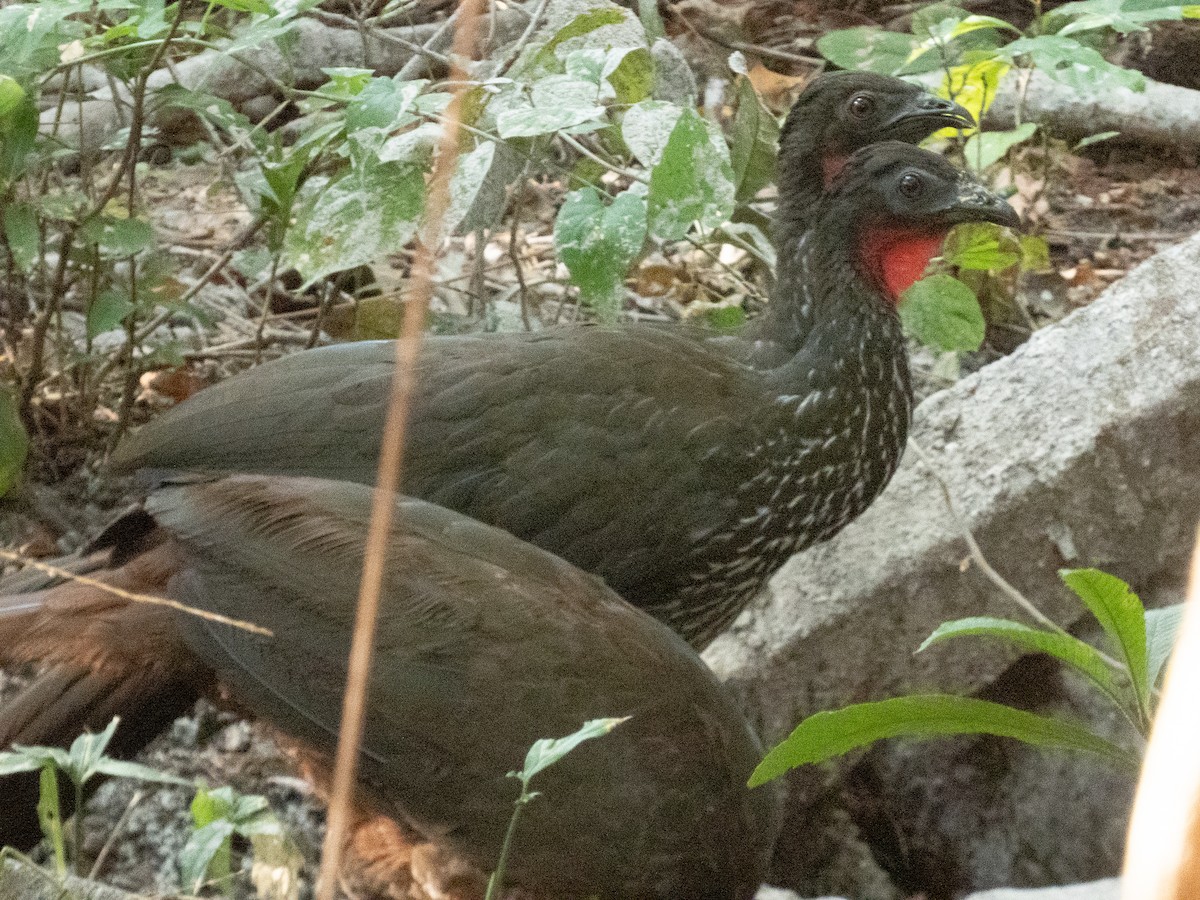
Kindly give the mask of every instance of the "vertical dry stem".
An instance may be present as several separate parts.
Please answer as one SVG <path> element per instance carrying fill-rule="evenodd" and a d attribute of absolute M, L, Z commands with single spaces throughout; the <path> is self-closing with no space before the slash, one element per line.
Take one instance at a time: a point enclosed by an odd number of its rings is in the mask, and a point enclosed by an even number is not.
<path fill-rule="evenodd" d="M 437 256 L 442 243 L 443 222 L 449 199 L 449 182 L 457 159 L 462 100 L 469 74 L 461 69 L 462 62 L 473 57 L 481 0 L 462 0 L 457 9 L 450 78 L 454 95 L 445 113 L 441 137 L 428 190 L 424 232 L 418 246 L 408 290 L 402 334 L 396 345 L 396 363 L 380 454 L 378 473 L 366 545 L 332 785 L 316 900 L 333 900 L 344 847 L 364 722 L 366 692 L 372 662 L 378 610 L 388 543 L 395 507 L 395 495 L 399 485 L 408 410 L 414 384 L 415 366 L 423 334 L 426 312 L 432 292 Z"/>

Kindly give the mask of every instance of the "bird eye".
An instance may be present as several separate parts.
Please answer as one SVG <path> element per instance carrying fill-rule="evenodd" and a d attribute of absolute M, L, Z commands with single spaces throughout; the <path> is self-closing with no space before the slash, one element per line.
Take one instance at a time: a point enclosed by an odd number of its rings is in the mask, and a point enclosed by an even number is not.
<path fill-rule="evenodd" d="M 909 199 L 915 199 L 921 196 L 924 190 L 924 182 L 917 174 L 909 172 L 902 176 L 898 184 L 898 189 L 903 196 Z"/>
<path fill-rule="evenodd" d="M 864 118 L 869 115 L 874 111 L 875 105 L 873 98 L 869 95 L 860 93 L 852 97 L 848 105 L 849 110 L 852 115 L 858 118 Z"/>

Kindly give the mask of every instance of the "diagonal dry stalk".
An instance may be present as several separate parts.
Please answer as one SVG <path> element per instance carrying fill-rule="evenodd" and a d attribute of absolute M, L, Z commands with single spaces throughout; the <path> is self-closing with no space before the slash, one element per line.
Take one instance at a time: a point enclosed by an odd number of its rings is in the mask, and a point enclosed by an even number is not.
<path fill-rule="evenodd" d="M 449 199 L 449 182 L 457 160 L 462 104 L 470 76 L 461 66 L 473 56 L 482 0 L 463 0 L 457 8 L 450 77 L 452 99 L 444 114 L 442 132 L 427 193 L 425 225 L 418 246 L 408 288 L 402 334 L 396 344 L 396 362 L 380 451 L 379 465 L 366 544 L 332 784 L 316 900 L 333 900 L 343 853 L 363 731 L 366 693 L 371 667 L 388 540 L 395 511 L 395 495 L 399 485 L 407 419 L 414 384 L 415 366 L 420 349 Z"/>
<path fill-rule="evenodd" d="M 74 573 L 62 568 L 28 558 L 18 553 L 0 549 L 0 559 L 12 562 L 35 569 L 53 577 L 80 583 L 111 594 L 131 602 L 162 606 L 196 617 L 223 624 L 268 637 L 273 637 L 273 632 L 265 627 L 205 610 L 191 607 L 177 601 L 154 595 L 131 592 L 85 575 Z"/>

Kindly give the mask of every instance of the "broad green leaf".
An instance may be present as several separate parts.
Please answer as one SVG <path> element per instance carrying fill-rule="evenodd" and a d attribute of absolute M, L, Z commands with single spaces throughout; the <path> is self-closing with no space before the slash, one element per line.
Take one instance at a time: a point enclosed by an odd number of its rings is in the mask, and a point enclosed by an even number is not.
<path fill-rule="evenodd" d="M 721 133 L 691 109 L 686 109 L 680 116 L 663 151 L 661 160 L 652 168 L 648 199 L 651 236 L 659 240 L 682 239 L 695 221 L 708 228 L 715 228 L 728 219 L 735 205 L 735 190 L 727 146 Z"/>
<path fill-rule="evenodd" d="M 1145 77 L 1139 72 L 1111 64 L 1097 51 L 1063 35 L 1041 35 L 1034 37 L 1020 38 L 1003 47 L 999 52 L 1010 59 L 1027 54 L 1036 67 L 1051 77 L 1085 95 L 1105 90 L 1121 87 L 1140 92 L 1145 89 Z"/>
<path fill-rule="evenodd" d="M 609 51 L 602 75 L 611 86 L 618 104 L 627 105 L 637 103 L 649 97 L 654 86 L 655 66 L 653 56 L 647 48 L 632 48 L 634 49 Z"/>
<path fill-rule="evenodd" d="M 572 282 L 579 287 L 584 300 L 596 308 L 602 320 L 615 321 L 620 308 L 621 287 L 629 265 L 641 249 L 646 237 L 647 223 L 646 199 L 630 191 L 622 193 L 606 206 L 596 191 L 589 187 L 570 193 L 558 214 L 555 225 L 555 244 L 561 259 L 571 273 Z"/>
<path fill-rule="evenodd" d="M 1026 651 L 1049 654 L 1069 665 L 1088 678 L 1114 700 L 1121 702 L 1121 690 L 1112 670 L 1095 648 L 1073 636 L 1035 628 L 1006 619 L 989 617 L 972 617 L 941 624 L 918 648 L 919 653 L 934 644 L 956 637 L 975 636 L 995 638 Z"/>
<path fill-rule="evenodd" d="M 509 74 L 515 78 L 531 79 L 540 74 L 562 70 L 558 52 L 560 46 L 566 42 L 603 27 L 619 25 L 633 18 L 629 12 L 612 4 L 582 12 L 561 28 L 542 45 L 528 48 L 512 67 Z"/>
<path fill-rule="evenodd" d="M 10 116 L 19 108 L 26 96 L 26 92 L 16 80 L 8 75 L 0 74 L 0 122 Z"/>
<path fill-rule="evenodd" d="M 1145 611 L 1139 597 L 1119 578 L 1095 569 L 1063 570 L 1060 575 L 1069 588 L 1085 603 L 1117 648 L 1121 661 L 1127 666 L 1140 709 L 1149 711 L 1149 675 Z"/>
<path fill-rule="evenodd" d="M 899 313 L 905 329 L 923 343 L 936 349 L 948 351 L 978 350 L 985 336 L 985 321 L 975 295 L 966 285 L 949 275 L 936 274 L 916 282 L 904 293 L 899 308 Z"/>
<path fill-rule="evenodd" d="M 1020 235 L 1017 240 L 1021 256 L 1020 263 L 1023 271 L 1047 271 L 1051 268 L 1048 244 L 1044 238 L 1034 235 Z"/>
<path fill-rule="evenodd" d="M 730 155 L 736 189 L 736 199 L 740 202 L 748 202 L 775 177 L 776 147 L 780 131 L 779 122 L 762 103 L 749 78 L 738 78 L 738 105 L 732 128 L 733 134 Z"/>
<path fill-rule="evenodd" d="M 914 50 L 920 46 L 918 40 L 913 36 L 865 26 L 828 32 L 817 40 L 817 48 L 824 57 L 841 68 L 851 70 L 864 70 L 887 75 L 895 74 L 906 67 Z"/>
<path fill-rule="evenodd" d="M 854 705 L 839 710 L 818 713 L 805 720 L 782 742 L 771 750 L 751 775 L 749 786 L 756 787 L 798 766 L 822 762 L 883 739 L 903 736 L 920 738 L 964 734 L 987 734 L 1016 739 L 1040 748 L 1072 750 L 1093 753 L 1110 762 L 1136 769 L 1139 762 L 1135 756 L 1077 725 L 980 699 L 950 695 L 916 695 Z"/>
<path fill-rule="evenodd" d="M 1156 685 L 1174 646 L 1185 609 L 1184 603 L 1163 608 L 1148 610 L 1145 614 L 1147 637 L 1147 659 L 1148 681 L 1150 685 Z"/>
<path fill-rule="evenodd" d="M 965 223 L 955 228 L 944 243 L 942 255 L 945 261 L 962 269 L 976 271 L 993 271 L 1005 269 L 1017 263 L 1020 259 L 1016 243 L 1004 236 L 1000 227 L 990 223 Z"/>
<path fill-rule="evenodd" d="M 96 766 L 115 733 L 119 723 L 119 717 L 114 717 L 102 732 L 81 734 L 73 741 L 68 751 L 69 764 L 66 768 L 72 779 L 78 784 L 83 784 L 93 775 Z"/>
<path fill-rule="evenodd" d="M 1168 20 L 1178 21 L 1184 17 L 1184 7 L 1180 4 L 1166 3 L 1141 0 L 1084 0 L 1084 2 L 1069 3 L 1053 11 L 1054 19 L 1065 18 L 1072 20 L 1056 32 L 1061 35 L 1065 35 L 1104 28 L 1109 28 L 1120 33 L 1146 30 L 1147 23 Z"/>
<path fill-rule="evenodd" d="M 28 437 L 23 423 L 18 412 L 16 400 L 6 389 L 0 387 L 0 497 L 6 495 L 17 483 L 20 479 L 27 456 L 29 447 Z"/>
<path fill-rule="evenodd" d="M 39 246 L 39 232 L 36 212 L 30 204 L 14 202 L 3 207 L 3 222 L 5 238 L 14 264 L 24 273 L 28 273 L 37 259 Z"/>
<path fill-rule="evenodd" d="M 606 718 L 588 721 L 577 731 L 565 737 L 550 739 L 540 739 L 533 744 L 527 753 L 522 770 L 518 773 L 509 773 L 527 783 L 537 774 L 558 762 L 582 743 L 608 734 L 623 722 L 627 721 L 628 717 Z"/>
<path fill-rule="evenodd" d="M 999 82 L 1011 67 L 1011 63 L 993 54 L 949 68 L 945 74 L 938 92 L 940 96 L 953 100 L 969 110 L 977 123 L 982 121 L 995 98 Z M 958 129 L 944 129 L 936 133 L 937 137 L 958 134 Z M 976 129 L 963 129 L 967 134 L 972 133 Z"/>
<path fill-rule="evenodd" d="M 86 323 L 86 332 L 89 339 L 94 339 L 100 334 L 118 328 L 129 314 L 136 308 L 125 293 L 111 289 L 98 294 L 88 307 Z"/>
<path fill-rule="evenodd" d="M 598 89 L 595 84 L 567 75 L 546 76 L 533 84 L 529 104 L 502 111 L 497 117 L 497 130 L 501 138 L 530 137 L 557 132 L 588 122 L 603 120 L 605 109 L 598 104 Z"/>
<path fill-rule="evenodd" d="M 228 819 L 218 819 L 192 831 L 179 855 L 180 877 L 185 892 L 196 893 L 211 871 L 214 876 L 218 874 L 217 869 L 221 870 L 220 874 L 225 874 L 229 871 L 228 852 L 235 826 Z M 216 860 L 219 866 L 212 866 Z"/>
<path fill-rule="evenodd" d="M 1200 19 L 1200 5 L 1184 5 L 1181 9 L 1181 17 L 1184 19 Z"/>
<path fill-rule="evenodd" d="M 950 34 L 951 39 L 981 29 L 994 29 L 1004 31 L 1009 31 L 1019 34 L 1020 30 L 1010 23 L 998 18 L 984 15 L 969 15 L 957 22 Z"/>
<path fill-rule="evenodd" d="M 660 161 L 673 131 L 684 110 L 681 106 L 666 101 L 646 100 L 635 105 L 626 112 L 622 121 L 622 137 L 630 151 L 642 165 L 651 168 Z"/>
<path fill-rule="evenodd" d="M 193 783 L 187 779 L 179 777 L 160 771 L 149 766 L 136 763 L 108 758 L 102 758 L 95 763 L 94 772 L 112 777 L 125 778 L 161 784 L 166 784 L 182 786 L 189 786 Z"/>
<path fill-rule="evenodd" d="M 81 229 L 81 239 L 89 243 L 96 244 L 105 256 L 116 258 L 133 256 L 154 247 L 154 232 L 149 222 L 135 218 L 125 218 L 102 214 L 90 218 Z"/>
<path fill-rule="evenodd" d="M 38 760 L 18 752 L 4 751 L 0 753 L 0 776 L 4 776 L 26 772 L 35 771 L 42 767 L 42 763 Z"/>
<path fill-rule="evenodd" d="M 294 223 L 284 237 L 283 264 L 296 268 L 308 284 L 328 274 L 371 262 L 389 253 L 399 251 L 414 235 L 424 206 L 425 194 L 425 170 L 429 161 L 426 157 L 409 163 L 367 163 L 336 181 L 321 186 L 313 180 L 314 190 L 298 203 Z"/>
<path fill-rule="evenodd" d="M 1012 130 L 996 132 L 977 132 L 968 139 L 964 147 L 964 156 L 970 166 L 976 171 L 982 171 L 1002 159 L 1012 147 L 1027 140 L 1035 134 L 1038 126 L 1031 122 L 1026 122 Z"/>

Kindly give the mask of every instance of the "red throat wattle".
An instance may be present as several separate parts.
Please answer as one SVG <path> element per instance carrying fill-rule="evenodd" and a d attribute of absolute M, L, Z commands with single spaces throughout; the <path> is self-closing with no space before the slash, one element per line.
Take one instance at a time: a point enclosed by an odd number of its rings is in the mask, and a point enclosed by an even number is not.
<path fill-rule="evenodd" d="M 944 231 L 916 231 L 909 229 L 892 229 L 880 228 L 867 231 L 863 236 L 860 248 L 861 258 L 864 269 L 873 276 L 885 291 L 893 304 L 898 304 L 901 295 L 922 276 L 929 262 L 938 252 L 945 235 Z"/>

